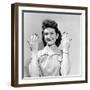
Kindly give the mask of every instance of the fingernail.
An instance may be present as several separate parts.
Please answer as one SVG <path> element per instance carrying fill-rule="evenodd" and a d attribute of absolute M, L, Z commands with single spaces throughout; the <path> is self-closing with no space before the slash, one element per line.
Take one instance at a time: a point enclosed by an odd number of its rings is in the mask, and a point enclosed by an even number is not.
<path fill-rule="evenodd" d="M 65 32 L 62 33 L 65 34 Z"/>
<path fill-rule="evenodd" d="M 39 36 L 37 35 L 39 34 L 35 33 L 36 36 Z"/>
<path fill-rule="evenodd" d="M 72 39 L 69 40 L 72 41 Z"/>

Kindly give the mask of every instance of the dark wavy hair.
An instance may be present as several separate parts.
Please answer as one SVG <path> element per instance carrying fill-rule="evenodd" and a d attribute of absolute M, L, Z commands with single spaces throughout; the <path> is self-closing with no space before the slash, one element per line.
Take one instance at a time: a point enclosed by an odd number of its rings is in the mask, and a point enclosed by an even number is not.
<path fill-rule="evenodd" d="M 58 40 L 57 38 L 55 43 L 57 47 L 61 44 L 62 35 L 61 34 L 60 30 L 58 28 L 58 24 L 53 20 L 47 19 L 43 21 L 42 26 L 43 31 L 42 32 L 42 40 L 45 47 L 47 43 L 45 42 L 44 35 L 44 30 L 47 28 L 53 28 L 55 30 L 56 34 L 59 34 Z"/>

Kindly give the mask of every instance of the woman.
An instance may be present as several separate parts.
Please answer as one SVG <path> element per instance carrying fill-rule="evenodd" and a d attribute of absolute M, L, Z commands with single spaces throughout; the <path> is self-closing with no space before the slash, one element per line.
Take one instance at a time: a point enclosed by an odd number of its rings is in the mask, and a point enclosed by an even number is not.
<path fill-rule="evenodd" d="M 31 77 L 35 77 L 48 76 L 64 76 L 68 74 L 70 69 L 69 54 L 70 43 L 70 39 L 68 38 L 68 34 L 64 32 L 62 36 L 61 33 L 58 29 L 58 25 L 55 21 L 51 20 L 44 20 L 42 26 L 43 31 L 42 32 L 42 38 L 44 46 L 45 46 L 44 49 L 43 49 L 39 51 L 38 50 L 38 38 L 39 38 L 37 34 L 32 35 L 30 41 L 30 48 L 32 53 L 31 57 L 31 61 L 29 65 L 29 72 Z M 59 45 L 60 47 L 61 42 L 62 44 L 62 46 L 63 50 L 60 50 Z"/>

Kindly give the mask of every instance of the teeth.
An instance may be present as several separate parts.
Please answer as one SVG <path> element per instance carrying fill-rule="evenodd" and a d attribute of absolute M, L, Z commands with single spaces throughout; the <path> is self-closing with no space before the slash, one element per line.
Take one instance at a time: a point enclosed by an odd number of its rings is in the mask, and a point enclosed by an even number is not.
<path fill-rule="evenodd" d="M 50 41 L 52 40 L 48 39 L 46 40 Z"/>

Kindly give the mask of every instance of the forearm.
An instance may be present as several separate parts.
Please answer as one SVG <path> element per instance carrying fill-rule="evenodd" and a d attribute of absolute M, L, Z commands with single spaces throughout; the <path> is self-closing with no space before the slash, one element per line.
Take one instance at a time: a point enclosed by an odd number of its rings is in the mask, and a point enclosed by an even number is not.
<path fill-rule="evenodd" d="M 70 70 L 70 66 L 69 53 L 70 43 L 71 39 L 69 37 L 67 32 L 64 32 L 62 37 L 62 41 L 63 53 L 63 59 L 61 65 L 61 74 L 64 76 L 68 74 Z"/>
<path fill-rule="evenodd" d="M 36 54 L 32 53 L 32 59 L 29 65 L 29 72 L 31 77 L 38 76 L 39 76 L 39 69 L 38 65 L 37 54 L 35 53 Z"/>
<path fill-rule="evenodd" d="M 62 76 L 64 76 L 68 74 L 70 70 L 70 63 L 69 56 L 69 52 L 64 52 L 63 50 L 63 60 L 61 64 L 61 72 Z"/>

